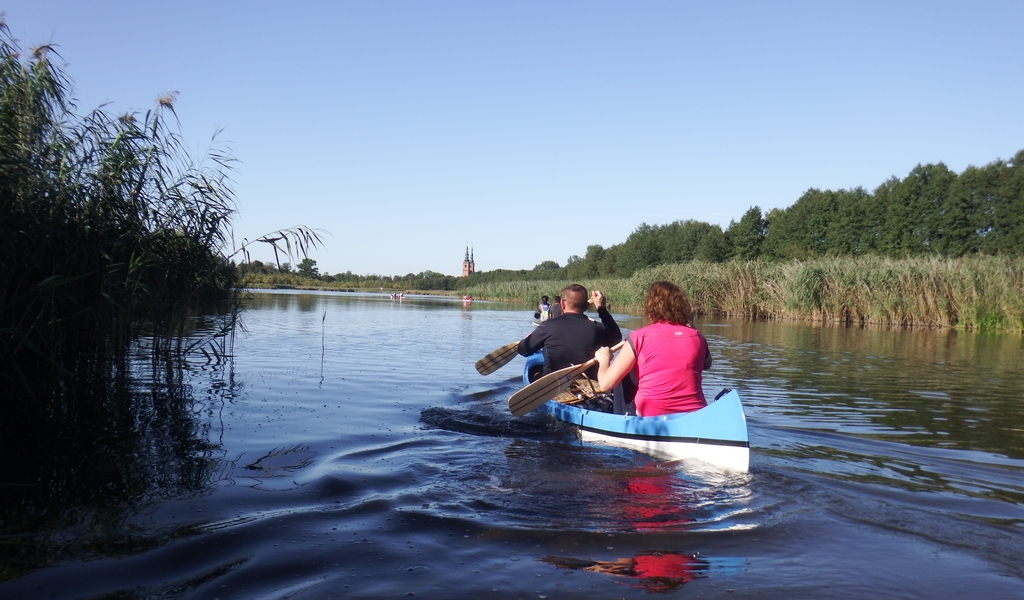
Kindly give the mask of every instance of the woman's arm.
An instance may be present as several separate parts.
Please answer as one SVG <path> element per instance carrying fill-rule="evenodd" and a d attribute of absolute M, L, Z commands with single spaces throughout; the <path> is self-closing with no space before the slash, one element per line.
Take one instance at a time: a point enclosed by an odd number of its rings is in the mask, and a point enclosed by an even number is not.
<path fill-rule="evenodd" d="M 598 379 L 598 385 L 604 391 L 609 391 L 626 376 L 636 363 L 636 358 L 631 343 L 626 343 L 622 348 L 613 363 L 610 347 L 603 347 L 598 350 L 595 356 L 599 364 Z"/>

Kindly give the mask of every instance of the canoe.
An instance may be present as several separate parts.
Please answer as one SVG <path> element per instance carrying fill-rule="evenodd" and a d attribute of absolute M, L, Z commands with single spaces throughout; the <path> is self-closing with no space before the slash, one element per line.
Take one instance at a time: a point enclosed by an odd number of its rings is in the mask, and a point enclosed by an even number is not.
<path fill-rule="evenodd" d="M 672 459 L 700 461 L 723 470 L 747 473 L 749 466 L 749 441 L 745 417 L 739 394 L 734 390 L 724 391 L 704 408 L 693 412 L 647 417 L 620 415 L 592 410 L 548 400 L 539 408 L 557 419 L 575 425 L 583 441 L 617 446 Z M 526 358 L 523 377 L 523 386 L 529 385 L 532 372 L 535 379 L 543 367 L 543 357 L 540 352 Z"/>

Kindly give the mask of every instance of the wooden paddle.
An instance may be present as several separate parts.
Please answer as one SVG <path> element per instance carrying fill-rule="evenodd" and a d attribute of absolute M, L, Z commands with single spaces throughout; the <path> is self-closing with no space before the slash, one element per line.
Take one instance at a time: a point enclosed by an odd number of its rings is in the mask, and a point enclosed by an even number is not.
<path fill-rule="evenodd" d="M 518 341 L 516 341 L 501 347 L 493 351 L 476 362 L 475 365 L 476 370 L 482 375 L 487 375 L 497 370 L 510 362 L 518 353 Z"/>
<path fill-rule="evenodd" d="M 523 388 L 511 396 L 508 401 L 509 408 L 514 416 L 522 416 L 534 410 L 566 388 L 574 380 L 597 362 L 595 358 L 579 365 L 567 367 L 544 376 Z M 624 344 L 625 340 L 612 347 L 612 352 L 618 351 Z"/>

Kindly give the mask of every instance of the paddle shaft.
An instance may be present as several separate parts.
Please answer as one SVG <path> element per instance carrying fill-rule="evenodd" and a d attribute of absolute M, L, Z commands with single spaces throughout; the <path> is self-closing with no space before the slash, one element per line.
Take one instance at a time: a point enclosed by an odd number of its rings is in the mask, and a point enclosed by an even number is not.
<path fill-rule="evenodd" d="M 561 391 L 580 375 L 597 363 L 596 357 L 578 365 L 567 367 L 544 376 L 523 388 L 510 397 L 508 403 L 509 408 L 514 416 L 522 416 L 534 410 Z M 612 347 L 612 353 L 618 350 L 626 343 L 623 341 Z"/>

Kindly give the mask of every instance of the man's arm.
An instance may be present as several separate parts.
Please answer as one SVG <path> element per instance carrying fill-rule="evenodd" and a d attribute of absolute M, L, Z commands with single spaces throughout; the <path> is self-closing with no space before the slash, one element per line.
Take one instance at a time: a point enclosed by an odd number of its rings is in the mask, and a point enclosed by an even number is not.
<path fill-rule="evenodd" d="M 595 306 L 604 329 L 603 345 L 611 347 L 622 340 L 622 336 L 620 328 L 606 307 L 606 301 L 603 293 L 598 290 L 594 290 L 591 295 L 590 302 Z"/>
<path fill-rule="evenodd" d="M 598 315 L 605 330 L 604 335 L 604 345 L 609 347 L 614 345 L 622 340 L 622 336 L 620 328 L 608 310 L 603 305 L 598 308 Z"/>
<path fill-rule="evenodd" d="M 544 344 L 540 327 L 519 342 L 517 349 L 518 353 L 523 356 L 529 356 L 540 350 Z"/>

